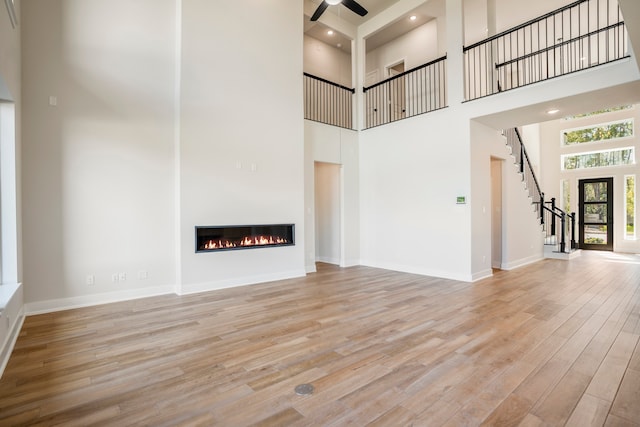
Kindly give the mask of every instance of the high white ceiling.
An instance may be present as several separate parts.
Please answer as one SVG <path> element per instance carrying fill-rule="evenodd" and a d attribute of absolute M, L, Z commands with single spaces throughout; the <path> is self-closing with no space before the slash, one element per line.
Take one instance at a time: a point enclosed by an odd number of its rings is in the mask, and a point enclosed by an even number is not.
<path fill-rule="evenodd" d="M 361 17 L 342 5 L 330 6 L 328 8 L 324 13 L 332 13 L 337 16 L 355 26 L 360 25 L 400 0 L 355 0 L 368 11 L 368 14 L 363 17 Z M 316 7 L 323 1 L 321 0 L 310 0 Z"/>
<path fill-rule="evenodd" d="M 335 34 L 331 38 L 326 34 L 328 29 L 325 22 L 343 22 L 352 28 L 356 28 L 395 4 L 402 0 L 357 0 L 369 13 L 363 17 L 356 14 L 341 4 L 328 7 L 319 21 L 311 22 L 309 19 L 322 0 L 303 0 L 305 4 L 304 30 L 306 34 L 333 46 L 341 45 L 341 49 L 350 53 L 350 38 Z M 434 18 L 445 16 L 446 0 L 425 0 L 421 5 L 366 39 L 366 50 L 370 51 L 403 35 Z M 498 28 L 506 29 L 571 3 L 573 0 L 537 0 L 533 2 L 529 0 L 496 0 L 496 6 L 499 12 L 496 18 Z M 465 26 L 465 45 L 484 39 L 487 34 L 486 22 L 487 8 L 487 0 L 464 0 Z M 413 14 L 419 18 L 415 21 L 409 21 L 408 17 Z M 632 2 L 638 0 L 626 0 Z"/>
<path fill-rule="evenodd" d="M 401 36 L 433 19 L 437 16 L 444 15 L 445 0 L 429 0 L 400 19 L 390 24 L 380 31 L 367 38 L 366 43 L 367 52 L 373 50 L 396 38 Z M 399 1 L 400 0 L 356 0 L 369 12 L 363 18 L 342 5 L 329 6 L 323 15 L 329 13 L 355 28 L 369 20 Z M 336 32 L 332 35 L 327 34 L 329 27 L 324 23 L 322 18 L 314 23 L 309 20 L 310 16 L 305 16 L 304 29 L 305 34 L 333 46 L 337 47 L 346 52 L 350 52 L 351 41 L 348 37 Z M 312 14 L 323 0 L 306 0 L 309 5 L 305 10 Z M 414 15 L 418 18 L 414 22 L 408 19 L 410 15 Z"/>

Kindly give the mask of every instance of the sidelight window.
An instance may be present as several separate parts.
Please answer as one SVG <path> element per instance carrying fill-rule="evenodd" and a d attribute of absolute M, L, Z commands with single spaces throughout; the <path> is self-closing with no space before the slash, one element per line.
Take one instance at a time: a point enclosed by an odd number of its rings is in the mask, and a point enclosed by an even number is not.
<path fill-rule="evenodd" d="M 635 239 L 636 236 L 635 231 L 635 199 L 636 195 L 635 182 L 635 175 L 626 175 L 624 180 L 625 186 L 625 228 L 626 226 L 625 235 L 625 239 Z"/>

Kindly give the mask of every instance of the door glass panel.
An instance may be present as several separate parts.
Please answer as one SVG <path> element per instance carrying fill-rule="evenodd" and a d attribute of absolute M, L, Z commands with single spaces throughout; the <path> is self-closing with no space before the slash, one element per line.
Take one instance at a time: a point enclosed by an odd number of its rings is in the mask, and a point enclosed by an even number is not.
<path fill-rule="evenodd" d="M 607 234 L 607 225 L 584 225 L 584 243 L 589 244 L 600 244 L 605 245 L 608 243 Z"/>
<path fill-rule="evenodd" d="M 595 183 L 584 183 L 584 202 L 590 202 L 607 201 L 607 182 L 599 182 Z"/>
<path fill-rule="evenodd" d="M 579 216 L 580 226 L 578 231 L 580 244 L 583 249 L 604 250 L 613 250 L 614 237 L 613 232 L 613 216 L 614 210 L 613 201 L 614 197 L 613 192 L 613 178 L 600 178 L 596 179 L 578 180 Z"/>
<path fill-rule="evenodd" d="M 607 223 L 607 203 L 597 203 L 593 204 L 584 205 L 584 223 Z"/>

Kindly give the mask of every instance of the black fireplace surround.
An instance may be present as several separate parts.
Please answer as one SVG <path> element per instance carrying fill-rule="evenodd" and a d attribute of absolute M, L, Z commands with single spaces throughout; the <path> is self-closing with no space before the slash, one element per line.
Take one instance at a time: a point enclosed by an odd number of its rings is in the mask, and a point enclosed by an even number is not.
<path fill-rule="evenodd" d="M 195 247 L 196 253 L 247 249 L 282 246 L 288 246 L 295 245 L 295 224 L 275 224 L 273 225 L 252 225 L 230 226 L 195 226 Z"/>

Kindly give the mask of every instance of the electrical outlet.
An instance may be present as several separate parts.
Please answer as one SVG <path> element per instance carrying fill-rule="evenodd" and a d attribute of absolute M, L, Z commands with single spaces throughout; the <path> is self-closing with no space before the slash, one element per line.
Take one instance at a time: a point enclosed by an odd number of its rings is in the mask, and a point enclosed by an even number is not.
<path fill-rule="evenodd" d="M 138 272 L 138 279 L 141 280 L 146 280 L 148 277 L 148 273 L 149 272 L 142 270 Z"/>
<path fill-rule="evenodd" d="M 111 279 L 113 283 L 117 283 L 119 281 L 119 277 L 118 273 L 113 273 L 111 277 Z"/>
<path fill-rule="evenodd" d="M 87 275 L 86 278 L 86 284 L 90 286 L 95 285 L 95 276 L 93 275 Z"/>
<path fill-rule="evenodd" d="M 127 277 L 126 272 L 122 272 L 120 273 L 119 274 L 119 281 L 126 281 L 127 279 Z"/>

